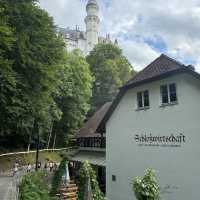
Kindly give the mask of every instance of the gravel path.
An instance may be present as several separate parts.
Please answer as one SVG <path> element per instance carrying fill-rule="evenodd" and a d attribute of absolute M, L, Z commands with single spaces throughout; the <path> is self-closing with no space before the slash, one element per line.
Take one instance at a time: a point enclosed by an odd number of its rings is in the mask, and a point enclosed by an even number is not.
<path fill-rule="evenodd" d="M 10 177 L 0 177 L 0 200 L 10 200 L 10 195 L 9 197 L 10 193 L 10 190 L 12 190 L 12 178 Z"/>

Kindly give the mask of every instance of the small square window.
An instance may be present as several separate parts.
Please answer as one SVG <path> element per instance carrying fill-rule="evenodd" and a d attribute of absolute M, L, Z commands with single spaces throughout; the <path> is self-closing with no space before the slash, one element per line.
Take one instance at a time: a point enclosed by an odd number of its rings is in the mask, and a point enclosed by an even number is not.
<path fill-rule="evenodd" d="M 112 181 L 115 182 L 116 180 L 116 175 L 112 175 Z"/>

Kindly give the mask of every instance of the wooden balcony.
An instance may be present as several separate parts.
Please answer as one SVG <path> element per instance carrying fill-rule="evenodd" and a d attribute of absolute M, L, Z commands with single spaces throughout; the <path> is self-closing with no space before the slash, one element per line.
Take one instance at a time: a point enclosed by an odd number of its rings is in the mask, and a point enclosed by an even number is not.
<path fill-rule="evenodd" d="M 106 138 L 104 137 L 84 137 L 86 138 L 82 137 L 84 138 L 77 138 L 77 146 L 82 149 L 84 148 L 97 149 L 105 149 L 106 147 Z"/>

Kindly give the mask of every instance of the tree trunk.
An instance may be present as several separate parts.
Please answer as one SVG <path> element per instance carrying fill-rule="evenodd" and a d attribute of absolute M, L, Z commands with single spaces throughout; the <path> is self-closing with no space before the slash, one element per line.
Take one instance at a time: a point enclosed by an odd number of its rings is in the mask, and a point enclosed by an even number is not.
<path fill-rule="evenodd" d="M 55 132 L 53 145 L 53 151 L 55 149 L 56 139 L 56 132 Z"/>
<path fill-rule="evenodd" d="M 33 130 L 34 136 L 36 134 L 37 135 L 36 148 L 36 155 L 35 166 L 36 164 L 35 168 L 36 172 L 38 169 L 38 165 L 39 151 L 39 145 L 40 141 L 39 130 L 38 123 L 36 119 L 34 119 L 34 123 Z"/>
<path fill-rule="evenodd" d="M 47 149 L 49 149 L 49 147 L 52 135 L 53 127 L 53 121 L 50 128 L 50 130 L 48 138 Z"/>

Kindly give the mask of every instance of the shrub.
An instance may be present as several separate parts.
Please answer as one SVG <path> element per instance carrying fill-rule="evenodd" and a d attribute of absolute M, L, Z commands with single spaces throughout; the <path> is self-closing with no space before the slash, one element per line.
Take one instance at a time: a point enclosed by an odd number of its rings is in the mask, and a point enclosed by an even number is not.
<path fill-rule="evenodd" d="M 83 200 L 84 198 L 85 186 L 87 183 L 88 178 L 90 177 L 91 183 L 92 192 L 93 198 L 95 200 L 103 200 L 105 199 L 103 194 L 100 189 L 98 184 L 96 174 L 95 172 L 89 163 L 87 161 L 83 163 L 82 166 L 79 171 L 79 189 L 78 198 L 79 200 Z"/>
<path fill-rule="evenodd" d="M 144 177 L 136 177 L 133 181 L 133 190 L 137 199 L 140 200 L 159 200 L 160 198 L 160 191 L 159 186 L 156 179 L 155 172 L 154 170 L 149 169 L 145 171 L 145 173 Z"/>
<path fill-rule="evenodd" d="M 58 193 L 58 189 L 59 189 L 61 183 L 62 177 L 64 174 L 66 169 L 67 159 L 68 161 L 67 157 L 64 157 L 55 173 L 53 177 L 52 182 L 51 195 L 54 196 Z"/>
<path fill-rule="evenodd" d="M 38 173 L 32 173 L 25 176 L 23 178 L 19 188 L 20 193 L 19 195 L 19 199 L 22 200 L 50 200 L 50 198 L 48 192 L 48 186 L 44 179 L 45 179 L 45 174 L 41 172 L 36 172 Z"/>

